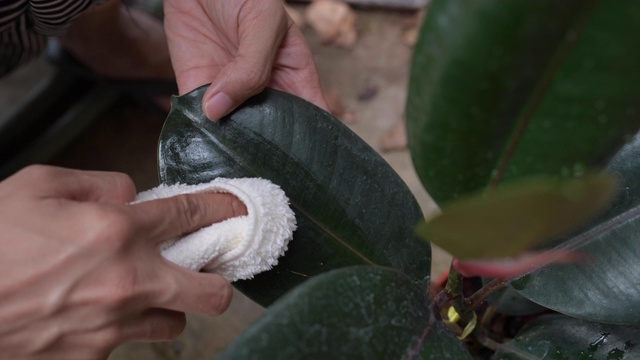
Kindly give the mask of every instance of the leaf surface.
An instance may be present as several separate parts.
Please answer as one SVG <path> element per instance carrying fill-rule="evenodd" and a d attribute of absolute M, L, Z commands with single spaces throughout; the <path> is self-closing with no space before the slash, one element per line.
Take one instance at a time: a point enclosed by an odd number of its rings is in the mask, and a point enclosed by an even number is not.
<path fill-rule="evenodd" d="M 636 327 L 614 325 L 591 322 L 559 315 L 547 315 L 537 319 L 532 323 L 523 328 L 516 337 L 499 348 L 492 359 L 497 360 L 544 360 L 603 359 L 612 360 L 635 359 L 640 357 L 640 328 Z"/>
<path fill-rule="evenodd" d="M 640 2 L 581 0 L 562 1 L 434 0 L 423 25 L 413 59 L 407 108 L 409 144 L 415 167 L 427 191 L 440 205 L 464 195 L 497 186 L 503 182 L 533 175 L 570 176 L 582 174 L 585 169 L 604 164 L 627 139 L 628 134 L 638 128 L 640 117 L 638 98 L 640 91 L 640 73 L 637 62 L 640 52 L 636 34 L 640 33 Z"/>
<path fill-rule="evenodd" d="M 566 233 L 589 220 L 608 204 L 616 188 L 616 183 L 614 177 L 596 174 L 574 179 L 565 179 L 561 180 L 545 177 L 539 177 L 512 183 L 486 194 L 481 194 L 460 198 L 444 206 L 440 214 L 427 222 L 422 222 L 418 227 L 418 231 L 422 237 L 434 243 L 461 260 L 505 258 L 516 256 L 552 238 Z"/>
<path fill-rule="evenodd" d="M 290 289 L 313 276 L 338 267 L 363 264 L 388 266 L 402 270 L 418 283 L 429 278 L 431 247 L 419 239 L 413 230 L 423 214 L 412 193 L 395 171 L 367 144 L 338 120 L 325 111 L 295 96 L 269 89 L 249 100 L 229 116 L 218 122 L 209 121 L 202 112 L 201 99 L 207 87 L 202 87 L 173 100 L 173 106 L 162 132 L 159 145 L 159 165 L 161 183 L 183 183 L 192 184 L 206 182 L 218 177 L 262 177 L 270 180 L 285 190 L 296 216 L 298 227 L 285 255 L 273 270 L 257 275 L 254 279 L 234 283 L 240 290 L 262 305 L 267 305 Z"/>
<path fill-rule="evenodd" d="M 271 306 L 266 314 L 235 340 L 222 354 L 221 359 L 447 359 L 472 359 L 465 347 L 441 323 L 433 318 L 424 290 L 409 278 L 394 269 L 366 266 L 360 266 L 335 270 L 318 276 L 297 287 Z"/>
<path fill-rule="evenodd" d="M 623 148 L 612 160 L 607 171 L 621 178 L 620 189 L 617 196 L 606 213 L 593 221 L 574 234 L 557 241 L 555 247 L 561 249 L 576 250 L 586 255 L 587 262 L 569 265 L 559 265 L 543 268 L 512 282 L 512 286 L 529 299 L 544 306 L 569 315 L 596 321 L 625 324 L 640 324 L 640 254 L 640 136 L 636 136 L 634 140 Z"/>

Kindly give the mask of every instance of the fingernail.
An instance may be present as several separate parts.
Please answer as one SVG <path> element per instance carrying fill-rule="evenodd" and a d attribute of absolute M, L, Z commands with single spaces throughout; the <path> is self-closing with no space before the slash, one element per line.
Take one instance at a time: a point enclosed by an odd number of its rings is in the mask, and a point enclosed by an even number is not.
<path fill-rule="evenodd" d="M 204 111 L 206 116 L 210 119 L 216 121 L 218 120 L 231 111 L 233 107 L 233 101 L 225 93 L 221 92 L 214 96 L 206 102 Z"/>

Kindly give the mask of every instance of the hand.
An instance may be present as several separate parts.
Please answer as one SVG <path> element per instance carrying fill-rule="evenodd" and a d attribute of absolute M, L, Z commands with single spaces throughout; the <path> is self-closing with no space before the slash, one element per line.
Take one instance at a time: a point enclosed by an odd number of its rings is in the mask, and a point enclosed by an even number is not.
<path fill-rule="evenodd" d="M 212 83 L 203 97 L 203 111 L 211 120 L 218 120 L 250 97 L 260 92 L 267 86 L 297 95 L 327 110 L 312 55 L 302 34 L 287 14 L 281 0 L 262 0 L 258 1 L 244 0 L 223 1 L 217 0 L 165 0 L 164 4 L 166 33 L 173 66 L 181 95 L 205 84 Z"/>
<path fill-rule="evenodd" d="M 0 330 L 0 352 L 3 358 L 23 358 L 40 357 L 68 359 L 84 359 L 105 358 L 115 346 L 128 341 L 151 341 L 168 340 L 180 334 L 185 326 L 184 312 L 218 315 L 228 307 L 232 294 L 231 284 L 219 275 L 191 272 L 163 259 L 157 248 L 158 243 L 230 217 L 246 214 L 246 208 L 238 199 L 228 194 L 187 195 L 130 205 L 136 191 L 131 179 L 120 173 L 88 172 L 50 167 L 37 166 L 28 168 L 0 183 Z"/>

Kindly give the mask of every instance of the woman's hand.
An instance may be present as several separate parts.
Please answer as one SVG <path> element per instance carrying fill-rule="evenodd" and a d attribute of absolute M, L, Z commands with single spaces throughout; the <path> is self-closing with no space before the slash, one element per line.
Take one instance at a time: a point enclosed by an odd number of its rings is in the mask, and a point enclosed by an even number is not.
<path fill-rule="evenodd" d="M 235 0 L 231 1 L 209 0 L 164 0 L 165 28 L 174 69 L 181 95 L 205 84 L 212 83 L 203 98 L 203 111 L 211 120 L 218 120 L 250 97 L 260 92 L 267 86 L 297 95 L 327 110 L 312 55 L 302 34 L 287 14 L 281 0 Z"/>
<path fill-rule="evenodd" d="M 68 359 L 84 359 L 105 358 L 115 346 L 128 341 L 151 341 L 168 340 L 180 334 L 185 326 L 184 312 L 218 315 L 228 307 L 232 294 L 230 283 L 218 275 L 193 272 L 170 263 L 161 256 L 157 247 L 159 243 L 233 216 L 246 215 L 246 208 L 236 197 L 226 194 L 187 195 L 129 205 L 136 193 L 133 183 L 127 176 L 119 173 L 88 172 L 50 167 L 37 166 L 28 168 L 0 183 L 0 325 L 0 352 L 3 358 L 23 358 L 40 357 Z"/>

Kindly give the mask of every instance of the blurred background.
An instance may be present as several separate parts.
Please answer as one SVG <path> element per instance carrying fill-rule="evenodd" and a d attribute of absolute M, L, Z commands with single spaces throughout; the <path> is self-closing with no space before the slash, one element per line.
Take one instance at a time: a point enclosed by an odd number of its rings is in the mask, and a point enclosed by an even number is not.
<path fill-rule="evenodd" d="M 302 30 L 313 52 L 327 100 L 333 114 L 341 120 L 380 153 L 403 178 L 418 200 L 426 216 L 434 213 L 436 206 L 422 187 L 412 166 L 405 133 L 404 113 L 412 51 L 417 40 L 419 26 L 428 9 L 428 0 L 317 0 L 286 3 L 290 15 Z M 0 175 L 4 178 L 26 163 L 41 162 L 72 168 L 123 172 L 129 174 L 141 191 L 158 185 L 156 150 L 157 142 L 166 114 L 152 110 L 119 93 L 58 74 L 56 68 L 41 57 L 0 80 L 0 141 Z M 262 314 L 264 310 L 237 291 L 229 310 L 217 318 L 190 316 L 187 328 L 181 337 L 171 342 L 148 344 L 129 344 L 119 347 L 108 359 L 199 359 L 210 358 L 220 351 L 244 329 Z M 450 257 L 440 249 L 434 248 L 432 279 L 436 278 L 449 267 Z M 47 100 L 55 87 L 72 86 L 67 97 Z M 54 104 L 33 108 L 34 101 L 39 104 L 48 101 Z"/>

